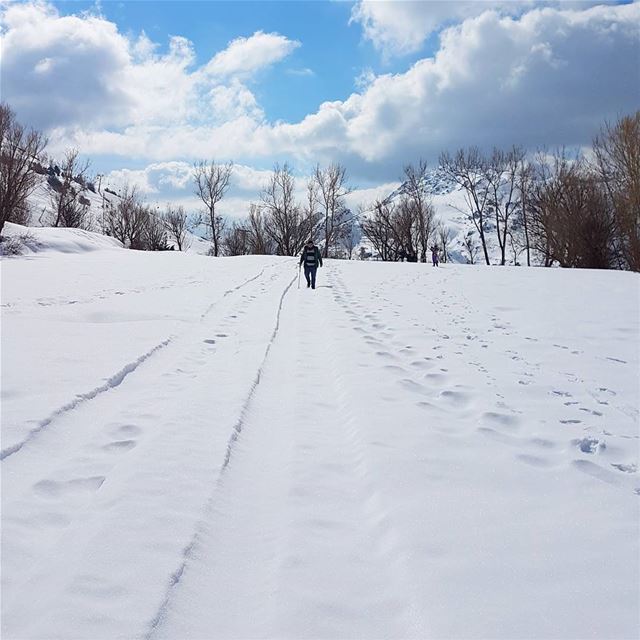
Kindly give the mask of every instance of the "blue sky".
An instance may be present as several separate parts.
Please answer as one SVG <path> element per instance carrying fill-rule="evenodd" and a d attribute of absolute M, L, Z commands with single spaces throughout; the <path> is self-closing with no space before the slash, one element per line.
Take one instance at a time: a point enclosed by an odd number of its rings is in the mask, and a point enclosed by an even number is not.
<path fill-rule="evenodd" d="M 169 35 L 185 36 L 194 43 L 198 63 L 203 64 L 235 38 L 249 36 L 258 31 L 278 33 L 302 43 L 280 67 L 267 69 L 254 81 L 255 93 L 270 120 L 297 121 L 318 108 L 322 102 L 342 99 L 356 89 L 355 80 L 365 69 L 378 73 L 400 73 L 416 60 L 433 53 L 436 37 L 431 38 L 418 51 L 392 58 L 382 56 L 368 40 L 363 39 L 361 27 L 349 21 L 354 2 L 332 2 L 296 0 L 282 1 L 269 0 L 255 1 L 129 0 L 125 2 L 101 2 L 99 6 L 104 16 L 118 25 L 122 31 L 137 34 L 144 32 L 159 45 L 159 52 L 167 52 Z M 95 10 L 95 2 L 54 2 L 63 15 Z"/>
<path fill-rule="evenodd" d="M 42 129 L 49 137 L 49 153 L 58 158 L 71 146 L 90 159 L 95 172 L 106 173 L 110 182 L 134 182 L 152 200 L 194 203 L 190 175 L 193 162 L 201 159 L 234 160 L 237 168 L 233 195 L 226 204 L 229 215 L 243 215 L 276 162 L 292 164 L 301 184 L 316 164 L 344 164 L 354 185 L 366 190 L 386 189 L 400 177 L 403 165 L 422 158 L 435 167 L 440 152 L 475 145 L 485 149 L 519 144 L 527 149 L 587 146 L 604 122 L 635 111 L 640 104 L 640 2 L 465 0 L 407 2 L 400 0 L 356 0 L 352 2 L 205 2 L 144 0 L 100 3 L 36 0 L 0 3 L 0 77 L 3 96 L 23 123 Z"/>

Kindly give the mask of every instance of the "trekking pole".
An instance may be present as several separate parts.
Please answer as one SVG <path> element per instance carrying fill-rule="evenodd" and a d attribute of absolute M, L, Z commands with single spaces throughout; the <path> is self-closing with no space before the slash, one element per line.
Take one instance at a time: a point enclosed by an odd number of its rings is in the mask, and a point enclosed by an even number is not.
<path fill-rule="evenodd" d="M 297 287 L 299 290 L 300 286 L 300 282 L 301 270 L 301 265 L 299 265 L 298 270 L 298 278 Z"/>

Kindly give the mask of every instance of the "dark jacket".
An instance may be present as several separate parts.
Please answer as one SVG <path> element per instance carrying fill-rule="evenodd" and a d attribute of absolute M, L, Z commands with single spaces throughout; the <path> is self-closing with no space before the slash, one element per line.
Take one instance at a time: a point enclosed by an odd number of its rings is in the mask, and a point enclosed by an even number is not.
<path fill-rule="evenodd" d="M 317 268 L 318 266 L 323 267 L 322 259 L 319 248 L 317 246 L 309 247 L 305 245 L 301 255 L 299 264 L 302 265 L 304 264 L 305 268 Z"/>

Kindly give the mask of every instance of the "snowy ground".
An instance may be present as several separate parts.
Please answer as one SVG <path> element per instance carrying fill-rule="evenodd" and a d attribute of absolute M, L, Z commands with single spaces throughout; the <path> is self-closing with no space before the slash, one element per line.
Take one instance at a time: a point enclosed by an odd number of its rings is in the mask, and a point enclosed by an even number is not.
<path fill-rule="evenodd" d="M 270 257 L 214 259 L 177 253 L 147 254 L 106 247 L 83 253 L 48 252 L 2 260 L 2 639 L 226 638 L 637 638 L 639 618 L 639 290 L 637 274 L 607 272 L 343 262 L 326 261 L 316 292 L 297 288 L 296 261 Z"/>

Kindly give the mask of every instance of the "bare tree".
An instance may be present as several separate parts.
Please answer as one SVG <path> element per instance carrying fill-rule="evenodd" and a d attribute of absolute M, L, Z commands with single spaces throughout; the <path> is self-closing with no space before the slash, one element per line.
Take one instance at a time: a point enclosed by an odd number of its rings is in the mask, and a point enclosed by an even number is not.
<path fill-rule="evenodd" d="M 353 257 L 353 252 L 360 239 L 360 232 L 357 218 L 353 215 L 344 226 L 341 235 L 341 245 L 345 252 L 347 259 L 351 260 Z"/>
<path fill-rule="evenodd" d="M 403 194 L 398 204 L 394 207 L 388 220 L 392 231 L 392 236 L 394 240 L 394 260 L 403 260 L 405 256 L 417 256 L 420 245 L 420 229 L 417 222 L 415 203 L 407 196 Z"/>
<path fill-rule="evenodd" d="M 0 234 L 6 222 L 15 222 L 21 224 L 27 224 L 29 217 L 27 199 L 38 183 L 38 176 L 31 168 L 32 163 L 37 163 L 48 142 L 41 132 L 32 129 L 27 130 L 16 121 L 15 114 L 6 103 L 0 103 Z"/>
<path fill-rule="evenodd" d="M 338 243 L 341 230 L 346 221 L 350 217 L 350 213 L 345 204 L 344 198 L 351 192 L 351 188 L 346 185 L 346 168 L 340 164 L 332 163 L 325 169 L 321 169 L 318 164 L 315 170 L 314 177 L 317 187 L 317 199 L 324 222 L 324 258 L 328 257 L 331 247 Z"/>
<path fill-rule="evenodd" d="M 132 249 L 145 249 L 145 228 L 149 214 L 136 188 L 127 186 L 123 189 L 117 202 L 111 202 L 105 209 L 103 228 L 105 234 L 116 238 L 124 245 Z"/>
<path fill-rule="evenodd" d="M 599 135 L 595 138 L 593 146 L 595 157 L 595 170 L 613 207 L 616 226 L 616 248 L 620 267 L 640 272 L 640 110 L 631 115 L 624 117 L 614 124 L 605 123 Z"/>
<path fill-rule="evenodd" d="M 235 256 L 246 255 L 251 252 L 250 231 L 243 223 L 234 220 L 224 236 L 223 242 L 225 255 L 230 256 Z"/>
<path fill-rule="evenodd" d="M 457 209 L 467 215 L 472 222 L 479 235 L 486 264 L 490 264 L 485 232 L 487 209 L 491 194 L 491 186 L 486 178 L 486 161 L 479 149 L 475 146 L 465 150 L 460 148 L 453 157 L 447 152 L 442 153 L 440 157 L 440 164 L 444 172 L 457 184 L 463 188 L 467 207 L 466 210 Z"/>
<path fill-rule="evenodd" d="M 520 206 L 518 212 L 519 220 L 522 226 L 524 235 L 525 245 L 527 260 L 527 266 L 531 266 L 531 249 L 530 226 L 529 204 L 528 200 L 532 185 L 533 173 L 533 169 L 532 164 L 525 160 L 522 163 L 519 169 L 517 178 L 518 188 L 520 195 Z"/>
<path fill-rule="evenodd" d="M 436 237 L 440 247 L 441 247 L 441 261 L 446 264 L 449 260 L 449 249 L 453 234 L 452 230 L 444 224 L 442 220 L 438 220 L 435 231 Z"/>
<path fill-rule="evenodd" d="M 323 214 L 318 209 L 318 193 L 319 187 L 314 174 L 307 182 L 307 195 L 304 209 L 303 224 L 305 229 L 304 234 L 306 239 L 312 239 L 315 243 L 320 236 L 324 223 Z"/>
<path fill-rule="evenodd" d="M 467 260 L 469 264 L 476 264 L 477 255 L 479 251 L 479 248 L 475 240 L 474 236 L 473 231 L 469 231 L 463 238 L 463 246 L 466 252 L 467 256 Z"/>
<path fill-rule="evenodd" d="M 201 161 L 195 163 L 193 176 L 196 187 L 196 193 L 205 205 L 207 213 L 207 225 L 210 231 L 212 241 L 213 255 L 219 256 L 220 242 L 224 228 L 224 219 L 216 213 L 216 206 L 223 198 L 229 186 L 233 168 L 233 163 L 217 164 L 212 160 L 211 162 Z"/>
<path fill-rule="evenodd" d="M 80 228 L 85 229 L 91 226 L 88 218 L 90 202 L 82 195 L 88 190 L 86 177 L 89 166 L 89 160 L 80 161 L 78 149 L 70 149 L 65 153 L 65 157 L 61 167 L 59 178 L 50 181 L 51 191 L 52 223 L 54 227 Z"/>
<path fill-rule="evenodd" d="M 143 227 L 142 242 L 141 246 L 136 248 L 152 251 L 158 251 L 170 249 L 167 242 L 168 236 L 166 227 L 162 215 L 158 215 L 152 211 L 149 206 L 143 206 Z"/>
<path fill-rule="evenodd" d="M 275 253 L 275 246 L 272 239 L 268 235 L 265 224 L 265 217 L 262 213 L 259 205 L 251 202 L 250 206 L 248 222 L 249 236 L 249 253 L 259 255 L 267 255 Z"/>
<path fill-rule="evenodd" d="M 498 242 L 501 253 L 501 266 L 506 263 L 507 240 L 511 231 L 512 222 L 520 204 L 518 186 L 518 181 L 525 156 L 524 151 L 516 146 L 507 152 L 494 148 L 492 155 L 488 160 L 482 163 L 485 179 L 490 188 L 489 208 L 493 210 Z"/>
<path fill-rule="evenodd" d="M 406 205 L 410 209 L 416 228 L 416 250 L 421 262 L 426 262 L 430 237 L 433 233 L 434 217 L 435 212 L 426 191 L 427 163 L 421 159 L 417 165 L 410 164 L 404 167 L 404 181 L 402 187 L 402 191 L 406 198 Z"/>
<path fill-rule="evenodd" d="M 589 169 L 583 158 L 569 159 L 562 150 L 550 157 L 544 158 L 538 163 L 538 176 L 532 191 L 529 204 L 535 248 L 543 256 L 545 265 L 558 264 L 564 267 L 599 268 L 611 268 L 616 266 L 615 254 L 616 227 L 612 201 L 607 197 L 598 178 Z"/>
<path fill-rule="evenodd" d="M 262 208 L 264 213 L 264 227 L 267 236 L 274 242 L 277 255 L 297 255 L 301 250 L 306 240 L 307 229 L 299 206 L 294 199 L 295 181 L 290 167 L 286 163 L 281 167 L 277 164 L 268 183 L 263 189 L 261 195 Z"/>
<path fill-rule="evenodd" d="M 399 259 L 404 248 L 403 241 L 403 228 L 407 225 L 402 221 L 406 219 L 407 213 L 398 213 L 397 208 L 389 199 L 375 201 L 371 208 L 361 212 L 360 224 L 363 234 L 369 241 L 382 261 L 395 261 Z"/>
<path fill-rule="evenodd" d="M 166 229 L 169 237 L 177 246 L 179 251 L 187 250 L 189 246 L 188 233 L 189 229 L 188 216 L 183 206 L 177 206 L 167 205 L 166 209 L 162 217 Z"/>

